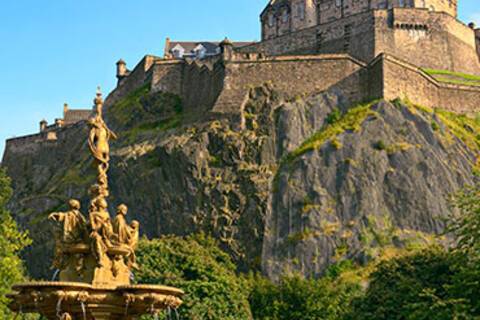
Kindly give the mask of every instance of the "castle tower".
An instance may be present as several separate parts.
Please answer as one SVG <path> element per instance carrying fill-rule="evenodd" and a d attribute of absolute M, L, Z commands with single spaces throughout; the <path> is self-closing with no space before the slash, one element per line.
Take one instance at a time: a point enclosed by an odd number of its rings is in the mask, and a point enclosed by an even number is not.
<path fill-rule="evenodd" d="M 128 70 L 126 66 L 126 62 L 122 59 L 121 59 L 116 63 L 117 69 L 117 77 L 118 81 L 120 81 L 128 75 Z"/>
<path fill-rule="evenodd" d="M 40 132 L 42 132 L 46 131 L 48 124 L 48 123 L 44 118 L 41 122 L 40 120 Z"/>
<path fill-rule="evenodd" d="M 225 61 L 232 60 L 233 56 L 233 43 L 227 38 L 226 38 L 219 44 L 223 60 Z"/>
<path fill-rule="evenodd" d="M 314 26 L 317 24 L 316 1 L 314 0 L 271 0 L 260 16 L 262 28 L 262 39 L 265 40 Z"/>

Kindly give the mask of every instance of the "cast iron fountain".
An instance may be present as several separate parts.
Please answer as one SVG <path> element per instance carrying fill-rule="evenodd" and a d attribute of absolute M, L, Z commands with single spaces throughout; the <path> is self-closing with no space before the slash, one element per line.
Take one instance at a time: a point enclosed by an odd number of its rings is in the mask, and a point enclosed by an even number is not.
<path fill-rule="evenodd" d="M 56 225 L 56 245 L 53 266 L 59 270 L 59 281 L 18 284 L 13 287 L 14 292 L 8 296 L 11 300 L 10 309 L 19 313 L 39 313 L 48 319 L 75 320 L 129 320 L 138 319 L 141 315 L 148 314 L 156 315 L 165 310 L 176 310 L 181 304 L 182 290 L 170 287 L 154 285 L 131 285 L 131 273 L 137 268 L 135 252 L 139 237 L 139 224 L 136 220 L 128 224 L 125 216 L 128 210 L 126 205 L 118 205 L 116 218 L 111 221 L 107 200 L 109 193 L 107 173 L 110 159 L 109 140 L 116 139 L 116 135 L 107 127 L 102 115 L 103 101 L 100 91 L 95 99 L 95 114 L 89 121 L 90 131 L 88 143 L 97 173 L 97 182 L 88 190 L 91 197 L 87 220 L 80 211 L 80 202 L 73 199 L 69 201 L 70 211 L 53 213 L 48 216 Z"/>

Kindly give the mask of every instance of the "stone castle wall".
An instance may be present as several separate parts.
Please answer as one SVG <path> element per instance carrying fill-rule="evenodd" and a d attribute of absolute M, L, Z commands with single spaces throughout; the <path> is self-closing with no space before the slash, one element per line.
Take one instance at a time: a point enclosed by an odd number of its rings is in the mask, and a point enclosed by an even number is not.
<path fill-rule="evenodd" d="M 366 71 L 365 64 L 347 55 L 338 54 L 336 55 L 296 56 L 289 56 L 254 59 L 240 58 L 225 63 L 225 80 L 223 89 L 212 110 L 217 113 L 237 113 L 241 110 L 243 102 L 246 98 L 250 88 L 257 87 L 267 83 L 271 84 L 274 89 L 287 94 L 292 97 L 330 90 L 341 92 L 351 102 L 365 99 L 365 94 L 369 91 L 366 80 Z"/>
<path fill-rule="evenodd" d="M 341 92 L 346 99 L 352 102 L 375 98 L 393 99 L 397 97 L 407 97 L 413 102 L 430 107 L 440 107 L 459 112 L 478 111 L 480 87 L 455 85 L 441 83 L 427 74 L 420 68 L 400 58 L 382 53 L 370 63 L 366 64 L 346 54 L 297 55 L 269 57 L 253 53 L 235 53 L 229 60 L 223 60 L 220 55 L 203 61 L 156 60 L 143 76 L 135 76 L 132 80 L 126 79 L 123 85 L 129 87 L 140 86 L 150 81 L 152 92 L 164 91 L 179 95 L 186 110 L 203 113 L 208 111 L 223 114 L 238 114 L 247 96 L 249 89 L 269 83 L 277 90 L 293 97 L 301 95 L 330 90 Z M 115 92 L 115 99 L 123 98 L 120 93 L 129 94 L 124 88 Z"/>
<path fill-rule="evenodd" d="M 330 22 L 324 23 L 317 26 L 288 34 L 238 49 L 241 52 L 263 52 L 267 55 L 286 55 L 328 53 L 347 53 L 358 59 L 368 62 L 383 52 L 398 56 L 412 63 L 423 67 L 448 70 L 469 73 L 480 74 L 480 66 L 475 37 L 475 31 L 461 23 L 452 16 L 443 12 L 432 12 L 427 9 L 395 8 L 390 10 L 373 10 L 353 15 Z"/>
<path fill-rule="evenodd" d="M 467 113 L 480 111 L 480 86 L 470 86 L 442 83 L 427 74 L 421 69 L 397 58 L 392 56 L 383 54 L 371 63 L 381 69 L 383 80 L 382 97 L 388 100 L 399 98 L 407 98 L 411 101 L 417 104 L 432 108 L 440 108 L 459 113 Z"/>

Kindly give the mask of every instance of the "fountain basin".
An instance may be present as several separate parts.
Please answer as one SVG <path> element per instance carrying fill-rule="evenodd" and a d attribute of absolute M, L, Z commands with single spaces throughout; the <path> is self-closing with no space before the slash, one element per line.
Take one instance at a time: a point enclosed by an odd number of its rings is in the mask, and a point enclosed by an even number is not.
<path fill-rule="evenodd" d="M 153 285 L 94 286 L 89 284 L 70 282 L 32 282 L 13 286 L 14 293 L 7 295 L 12 301 L 9 306 L 12 311 L 26 313 L 39 313 L 50 319 L 59 319 L 64 313 L 68 313 L 73 320 L 102 320 L 137 319 L 140 315 L 149 314 L 155 314 L 167 309 L 177 309 L 182 303 L 183 291 L 173 287 Z"/>

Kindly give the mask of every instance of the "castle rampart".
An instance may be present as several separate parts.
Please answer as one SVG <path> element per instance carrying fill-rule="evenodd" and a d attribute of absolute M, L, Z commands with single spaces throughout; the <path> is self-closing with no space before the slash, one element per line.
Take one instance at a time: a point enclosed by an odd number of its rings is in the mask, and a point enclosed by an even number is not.
<path fill-rule="evenodd" d="M 260 86 L 269 82 L 276 90 L 286 93 L 291 97 L 318 92 L 331 90 L 342 93 L 349 101 L 361 101 L 369 90 L 367 86 L 365 64 L 347 55 L 341 54 L 335 55 L 298 56 L 289 56 L 262 58 L 257 60 L 237 59 L 225 63 L 225 77 L 223 89 L 212 111 L 218 113 L 238 113 L 248 93 L 250 88 Z"/>

